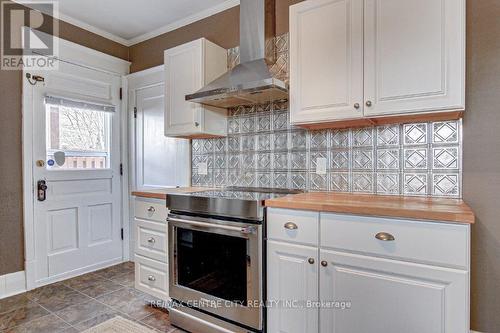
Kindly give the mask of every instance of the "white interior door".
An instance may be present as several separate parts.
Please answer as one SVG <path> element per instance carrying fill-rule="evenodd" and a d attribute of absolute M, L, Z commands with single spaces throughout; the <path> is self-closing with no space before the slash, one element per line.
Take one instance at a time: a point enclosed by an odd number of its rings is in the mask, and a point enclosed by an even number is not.
<path fill-rule="evenodd" d="M 120 102 L 119 98 L 120 76 L 102 72 L 60 61 L 59 70 L 42 73 L 46 82 L 31 87 L 33 122 L 32 165 L 33 183 L 35 262 L 35 283 L 39 285 L 68 276 L 75 275 L 122 261 L 121 219 L 120 132 Z M 45 198 L 38 197 L 37 184 L 43 180 L 47 186 Z"/>
<path fill-rule="evenodd" d="M 136 189 L 161 188 L 180 186 L 189 186 L 190 172 L 190 147 L 189 140 L 164 137 L 164 113 L 165 93 L 164 82 L 135 90 L 136 102 L 136 129 L 135 138 L 136 156 L 135 160 L 136 170 Z"/>

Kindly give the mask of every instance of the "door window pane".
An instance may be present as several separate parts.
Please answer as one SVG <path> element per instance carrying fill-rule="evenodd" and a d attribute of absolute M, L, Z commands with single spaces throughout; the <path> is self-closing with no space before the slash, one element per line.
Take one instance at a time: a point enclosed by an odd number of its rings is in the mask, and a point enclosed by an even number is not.
<path fill-rule="evenodd" d="M 112 113 L 104 111 L 98 111 L 94 109 L 71 104 L 65 105 L 46 103 L 46 130 L 47 138 L 46 142 L 47 146 L 47 167 L 50 169 L 99 169 L 110 168 L 110 128 Z M 54 156 L 58 152 L 63 152 L 65 156 L 64 163 L 60 165 L 60 160 Z"/>

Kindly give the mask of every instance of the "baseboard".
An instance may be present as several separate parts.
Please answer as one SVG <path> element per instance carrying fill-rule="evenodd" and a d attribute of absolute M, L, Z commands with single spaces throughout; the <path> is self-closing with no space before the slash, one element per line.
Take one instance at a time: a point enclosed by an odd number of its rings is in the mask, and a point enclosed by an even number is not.
<path fill-rule="evenodd" d="M 25 292 L 26 290 L 26 278 L 25 271 L 20 271 L 18 272 L 12 273 L 0 276 L 0 299 L 8 297 Z"/>
<path fill-rule="evenodd" d="M 53 276 L 49 278 L 45 278 L 37 281 L 34 281 L 33 286 L 30 288 L 33 289 L 46 285 L 58 282 L 75 277 L 81 275 L 92 272 L 118 264 L 123 262 L 122 256 L 118 258 L 96 264 L 91 265 L 61 274 Z"/>

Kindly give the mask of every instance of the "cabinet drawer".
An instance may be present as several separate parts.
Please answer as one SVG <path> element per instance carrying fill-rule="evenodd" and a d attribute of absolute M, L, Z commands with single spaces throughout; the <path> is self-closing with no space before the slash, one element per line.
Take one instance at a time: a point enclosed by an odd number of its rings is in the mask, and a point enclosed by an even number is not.
<path fill-rule="evenodd" d="M 163 262 L 167 262 L 167 250 L 168 246 L 167 233 L 167 225 L 162 223 L 145 221 L 143 220 L 135 220 L 136 228 L 136 246 L 135 250 L 137 254 L 153 259 L 158 260 Z"/>
<path fill-rule="evenodd" d="M 277 240 L 314 245 L 318 246 L 319 213 L 315 212 L 269 208 L 267 211 L 267 218 L 268 238 Z"/>
<path fill-rule="evenodd" d="M 412 221 L 370 217 L 321 213 L 321 247 L 371 254 L 412 261 L 456 267 L 466 268 L 468 264 L 468 230 L 466 225 Z M 377 235 L 381 238 L 393 236 L 393 240 L 388 239 L 384 240 L 378 239 Z"/>
<path fill-rule="evenodd" d="M 136 255 L 135 260 L 135 288 L 155 297 L 165 300 L 168 300 L 168 272 L 167 264 Z"/>
<path fill-rule="evenodd" d="M 160 222 L 166 223 L 166 219 L 168 214 L 167 212 L 166 201 L 152 201 L 147 200 L 135 199 L 135 203 L 134 207 L 135 211 L 135 217 L 138 218 L 147 219 Z"/>

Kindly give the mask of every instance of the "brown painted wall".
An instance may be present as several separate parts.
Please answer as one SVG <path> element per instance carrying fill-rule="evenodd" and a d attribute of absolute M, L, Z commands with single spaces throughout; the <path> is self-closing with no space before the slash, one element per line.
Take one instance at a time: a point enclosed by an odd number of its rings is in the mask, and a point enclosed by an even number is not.
<path fill-rule="evenodd" d="M 227 48 L 233 47 L 239 45 L 239 6 L 237 6 L 212 16 L 180 28 L 171 32 L 166 33 L 130 47 L 130 60 L 132 63 L 131 72 L 139 71 L 148 68 L 163 64 L 163 51 L 190 41 L 204 37 L 221 46 Z"/>
<path fill-rule="evenodd" d="M 500 161 L 500 110 L 499 106 L 500 82 L 500 0 L 467 0 L 467 52 L 467 109 L 464 121 L 463 192 L 464 198 L 473 208 L 478 218 L 472 230 L 472 279 L 471 284 L 472 294 L 472 329 L 481 332 L 500 332 Z"/>
<path fill-rule="evenodd" d="M 0 275 L 18 271 L 24 270 L 24 258 L 22 196 L 22 172 L 21 111 L 22 79 L 20 71 L 12 71 L 0 70 L 0 182 L 1 186 L 0 201 Z M 128 59 L 128 48 L 112 41 L 64 22 L 60 22 L 60 37 L 71 41 L 123 59 Z"/>
<path fill-rule="evenodd" d="M 203 37 L 225 48 L 231 48 L 239 45 L 239 6 L 230 9 L 168 33 L 166 33 L 130 47 L 131 73 L 152 67 L 163 64 L 163 51 L 181 44 Z M 276 32 L 278 36 L 288 31 L 289 6 L 304 0 L 276 0 Z"/>

